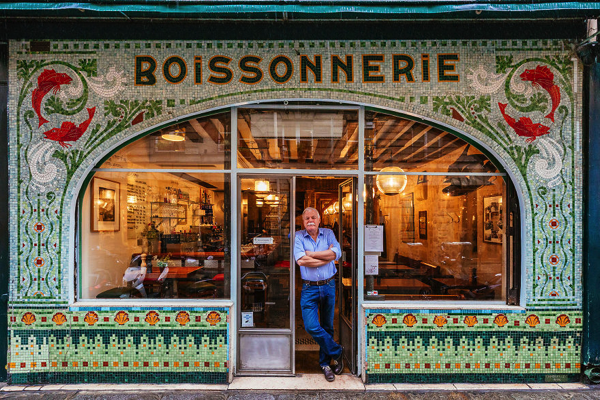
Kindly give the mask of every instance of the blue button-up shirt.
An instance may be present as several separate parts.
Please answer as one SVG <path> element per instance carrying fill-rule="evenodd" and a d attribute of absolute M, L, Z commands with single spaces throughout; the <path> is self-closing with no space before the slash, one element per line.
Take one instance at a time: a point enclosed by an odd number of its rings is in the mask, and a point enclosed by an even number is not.
<path fill-rule="evenodd" d="M 316 243 L 306 230 L 301 230 L 295 233 L 295 237 L 294 256 L 296 261 L 306 255 L 305 251 L 321 251 L 328 250 L 331 244 L 335 245 L 331 249 L 335 254 L 335 261 L 341 257 L 341 251 L 340 246 L 332 230 L 325 228 L 319 228 L 319 231 Z M 328 279 L 334 275 L 337 271 L 334 262 L 332 261 L 327 264 L 316 268 L 300 266 L 301 276 L 303 280 L 315 281 Z"/>

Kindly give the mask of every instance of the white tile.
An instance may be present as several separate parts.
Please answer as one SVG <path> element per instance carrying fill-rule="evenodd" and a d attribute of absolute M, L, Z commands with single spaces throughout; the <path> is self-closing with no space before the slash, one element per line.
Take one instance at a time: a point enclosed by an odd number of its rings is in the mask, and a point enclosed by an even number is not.
<path fill-rule="evenodd" d="M 587 385 L 580 383 L 558 383 L 559 386 L 563 389 L 572 389 L 570 390 L 577 389 L 589 389 L 591 388 Z"/>
<path fill-rule="evenodd" d="M 401 384 L 394 384 L 394 385 L 398 391 L 429 391 L 438 390 L 442 391 L 455 390 L 454 384 L 431 384 L 409 383 L 403 383 Z"/>
<path fill-rule="evenodd" d="M 295 377 L 262 377 L 258 379 L 255 377 L 236 377 L 229 386 L 229 390 L 308 390 L 312 391 L 319 390 L 365 390 L 365 386 L 360 379 L 349 374 L 338 375 L 334 382 L 327 382 L 323 374 L 299 374 Z"/>
<path fill-rule="evenodd" d="M 18 386 L 8 385 L 1 388 L 0 391 L 23 391 L 25 388 L 25 386 Z"/>
<path fill-rule="evenodd" d="M 489 384 L 467 383 L 456 383 L 454 385 L 457 390 L 476 390 L 474 391 L 481 390 L 532 390 L 527 384 Z"/>
<path fill-rule="evenodd" d="M 365 386 L 365 390 L 368 391 L 395 391 L 396 387 L 392 384 L 368 384 L 366 385 Z"/>
<path fill-rule="evenodd" d="M 36 385 L 34 386 L 29 386 L 25 387 L 24 391 L 38 391 L 40 390 L 42 386 Z"/>
<path fill-rule="evenodd" d="M 55 385 L 45 385 L 40 388 L 40 391 L 47 391 L 60 390 L 65 386 L 62 384 L 59 384 Z"/>
<path fill-rule="evenodd" d="M 174 384 L 170 385 L 157 385 L 156 389 L 161 390 L 184 390 L 205 391 L 225 391 L 228 389 L 228 385 L 218 384 Z"/>
<path fill-rule="evenodd" d="M 554 383 L 529 383 L 528 385 L 531 389 L 538 390 L 552 390 L 561 389 L 561 388 L 558 384 Z"/>

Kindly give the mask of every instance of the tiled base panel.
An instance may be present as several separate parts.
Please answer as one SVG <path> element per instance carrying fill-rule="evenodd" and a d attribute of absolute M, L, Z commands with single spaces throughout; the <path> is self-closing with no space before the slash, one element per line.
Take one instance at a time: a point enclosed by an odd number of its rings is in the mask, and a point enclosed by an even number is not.
<path fill-rule="evenodd" d="M 79 309 L 75 311 L 30 310 L 13 310 L 9 317 L 11 325 L 9 343 L 8 378 L 11 384 L 42 383 L 98 383 L 102 382 L 119 383 L 149 382 L 154 383 L 226 383 L 228 379 L 229 354 L 228 349 L 228 308 L 199 309 L 135 309 L 131 310 L 123 309 Z"/>
<path fill-rule="evenodd" d="M 397 382 L 427 382 L 431 383 L 452 382 L 555 382 L 578 381 L 580 377 L 581 337 L 582 319 L 581 312 L 538 311 L 513 313 L 484 310 L 459 311 L 441 310 L 366 310 L 366 353 L 365 366 L 368 383 Z"/>

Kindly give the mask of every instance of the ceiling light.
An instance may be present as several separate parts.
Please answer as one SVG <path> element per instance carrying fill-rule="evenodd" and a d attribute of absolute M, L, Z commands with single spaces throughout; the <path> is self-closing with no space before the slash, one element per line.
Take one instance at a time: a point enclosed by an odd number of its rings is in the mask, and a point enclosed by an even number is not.
<path fill-rule="evenodd" d="M 395 195 L 399 194 L 403 192 L 406 186 L 407 182 L 407 175 L 377 175 L 376 180 L 376 184 L 379 190 L 386 195 Z M 380 172 L 403 172 L 405 171 L 398 167 L 385 167 Z"/>
<path fill-rule="evenodd" d="M 161 135 L 162 139 L 169 141 L 176 142 L 186 141 L 185 140 L 185 132 L 184 130 L 179 128 L 180 127 L 176 127 L 174 130 L 165 132 Z"/>

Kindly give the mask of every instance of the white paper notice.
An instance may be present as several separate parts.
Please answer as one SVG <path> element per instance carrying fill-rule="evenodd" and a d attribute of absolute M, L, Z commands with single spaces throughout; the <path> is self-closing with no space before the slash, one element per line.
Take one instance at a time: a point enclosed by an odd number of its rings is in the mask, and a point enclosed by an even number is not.
<path fill-rule="evenodd" d="M 383 252 L 383 225 L 365 225 L 365 252 Z"/>
<path fill-rule="evenodd" d="M 254 327 L 253 318 L 253 312 L 242 312 L 242 327 Z"/>
<path fill-rule="evenodd" d="M 378 258 L 380 258 L 376 255 L 365 255 L 365 275 L 378 275 Z"/>

